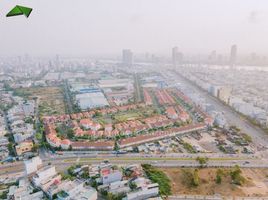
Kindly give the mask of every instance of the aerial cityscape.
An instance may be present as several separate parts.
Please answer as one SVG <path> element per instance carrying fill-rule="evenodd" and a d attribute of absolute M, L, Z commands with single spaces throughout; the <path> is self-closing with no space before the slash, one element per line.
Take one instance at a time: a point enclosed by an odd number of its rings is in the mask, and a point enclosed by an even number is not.
<path fill-rule="evenodd" d="M 150 199 L 193 200 L 199 199 L 220 200 L 268 200 L 268 62 L 267 47 L 260 45 L 258 37 L 253 37 L 258 32 L 260 38 L 264 37 L 259 32 L 268 20 L 263 13 L 266 1 L 256 4 L 249 1 L 240 7 L 238 2 L 234 4 L 235 14 L 230 9 L 230 14 L 235 18 L 228 22 L 229 16 L 220 16 L 233 2 L 217 0 L 218 4 L 210 0 L 206 0 L 194 6 L 183 0 L 166 2 L 162 0 L 145 2 L 130 0 L 117 0 L 104 6 L 92 0 L 92 13 L 81 12 L 75 13 L 78 8 L 84 10 L 91 3 L 84 1 L 79 2 L 72 13 L 61 13 L 43 1 L 35 2 L 30 0 L 25 2 L 31 9 L 25 19 L 23 11 L 14 9 L 12 17 L 1 19 L 0 29 L 4 36 L 0 38 L 1 47 L 0 56 L 0 199 L 7 200 L 142 200 Z M 244 16 L 245 10 L 251 12 L 245 18 L 249 25 L 240 25 L 243 31 L 250 30 L 248 38 L 232 33 L 222 33 L 223 26 L 234 27 L 232 23 L 241 23 L 239 16 Z M 192 15 L 186 25 L 178 16 L 184 17 L 186 13 L 175 14 L 180 4 Z M 48 24 L 42 15 L 45 8 L 58 15 Z M 191 22 L 201 20 L 203 24 L 193 36 Z M 215 24 L 221 24 L 222 28 L 209 28 L 214 19 L 207 19 L 202 11 L 215 17 Z M 74 19 L 68 18 L 70 23 L 67 31 L 65 22 L 58 23 L 62 18 L 72 15 Z M 14 7 L 13 2 L 5 2 L 2 7 L 8 11 Z M 178 17 L 176 26 L 181 24 L 183 30 L 179 30 L 169 23 L 176 21 L 172 16 Z M 68 0 L 63 8 L 72 10 L 72 1 Z M 143 40 L 133 35 L 134 29 L 139 34 L 144 33 Z M 130 9 L 130 19 L 125 21 L 129 14 L 124 11 L 122 7 Z M 111 34 L 103 35 L 106 29 L 101 26 L 109 27 Z M 85 27 L 86 19 L 93 23 L 92 27 Z M 100 17 L 96 22 L 90 21 L 95 14 Z M 156 27 L 167 31 L 154 32 Z M 167 44 L 159 38 L 166 36 Z M 158 14 L 160 9 L 168 15 Z M 218 30 L 223 35 L 214 35 Z M 107 12 L 99 16 L 102 9 Z M 18 33 L 22 26 L 27 28 Z M 150 18 L 153 24 L 146 24 Z M 229 44 L 223 44 L 220 37 Z M 267 28 L 263 28 L 263 32 L 267 34 Z M 254 11 L 262 7 L 263 11 Z M 182 40 L 173 39 L 181 36 Z M 27 49 L 19 48 L 27 45 Z M 196 8 L 202 5 L 208 7 Z M 165 25 L 165 20 L 171 21 Z M 156 21 L 149 17 L 156 17 Z M 236 32 L 240 34 L 238 26 Z M 168 8 L 162 8 L 165 4 Z"/>

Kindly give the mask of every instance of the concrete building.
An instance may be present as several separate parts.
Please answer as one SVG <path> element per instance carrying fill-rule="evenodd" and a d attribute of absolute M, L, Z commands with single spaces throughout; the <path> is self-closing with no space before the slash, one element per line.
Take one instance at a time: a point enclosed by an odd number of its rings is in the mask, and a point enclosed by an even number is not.
<path fill-rule="evenodd" d="M 79 106 L 82 110 L 86 110 L 88 109 L 102 107 L 109 106 L 109 104 L 106 98 L 102 92 L 91 92 L 93 93 L 89 93 L 77 94 L 76 96 L 76 100 Z"/>
<path fill-rule="evenodd" d="M 97 198 L 97 191 L 93 188 L 84 186 L 84 182 L 77 180 L 73 181 L 66 181 L 60 184 L 58 187 L 60 187 L 61 193 L 60 191 L 57 195 L 58 200 L 96 200 Z"/>
<path fill-rule="evenodd" d="M 232 89 L 229 87 L 222 87 L 218 89 L 218 92 L 217 97 L 224 102 L 228 104 L 229 102 L 229 101 L 231 94 Z"/>
<path fill-rule="evenodd" d="M 30 160 L 28 160 L 24 161 L 26 175 L 27 175 L 31 174 L 35 172 L 42 167 L 42 161 L 39 156 L 37 157 L 35 157 Z"/>
<path fill-rule="evenodd" d="M 137 191 L 129 193 L 127 193 L 127 197 L 124 199 L 129 200 L 142 200 L 158 196 L 159 192 L 159 185 L 156 183 L 148 185 L 145 187 L 144 187 Z"/>
<path fill-rule="evenodd" d="M 129 49 L 124 49 L 122 52 L 122 64 L 125 66 L 132 66 L 133 64 L 133 52 Z"/>
<path fill-rule="evenodd" d="M 120 79 L 108 79 L 98 80 L 99 84 L 98 84 L 100 88 L 104 89 L 109 88 L 120 88 L 133 89 L 133 81 L 130 79 L 126 78 L 122 79 L 124 78 Z"/>
<path fill-rule="evenodd" d="M 47 166 L 37 171 L 36 174 L 32 177 L 32 181 L 35 186 L 40 187 L 48 180 L 49 180 L 56 175 L 57 175 L 57 173 L 55 167 L 56 166 Z"/>
<path fill-rule="evenodd" d="M 39 200 L 43 199 L 44 195 L 42 191 L 34 192 L 34 188 L 30 185 L 30 182 L 26 179 L 20 179 L 19 181 L 19 185 L 17 186 L 15 185 L 10 187 L 7 195 L 8 199 L 17 200 Z"/>
<path fill-rule="evenodd" d="M 16 144 L 15 150 L 16 148 L 16 154 L 19 156 L 27 152 L 33 151 L 32 150 L 33 146 L 33 142 L 31 141 L 26 141 L 21 143 L 17 145 Z"/>
<path fill-rule="evenodd" d="M 183 59 L 183 55 L 182 53 L 178 51 L 178 47 L 173 47 L 172 50 L 172 62 L 174 66 L 177 66 L 179 63 L 180 65 Z"/>
<path fill-rule="evenodd" d="M 126 180 L 122 181 L 119 181 L 111 183 L 108 188 L 108 192 L 115 194 L 125 193 L 130 192 L 131 189 L 130 188 L 128 185 L 128 181 Z"/>
<path fill-rule="evenodd" d="M 22 105 L 22 108 L 24 112 L 25 116 L 34 116 L 34 114 L 35 108 L 34 110 L 35 106 L 34 101 L 29 101 L 25 103 Z"/>
<path fill-rule="evenodd" d="M 102 183 L 104 184 L 108 184 L 113 183 L 111 182 L 121 181 L 123 176 L 121 171 L 117 170 L 113 170 L 115 171 L 109 169 L 109 172 L 105 173 L 107 172 L 102 173 L 101 180 Z"/>
<path fill-rule="evenodd" d="M 236 64 L 237 58 L 237 46 L 236 45 L 232 45 L 231 47 L 230 58 L 230 66 L 232 67 Z"/>

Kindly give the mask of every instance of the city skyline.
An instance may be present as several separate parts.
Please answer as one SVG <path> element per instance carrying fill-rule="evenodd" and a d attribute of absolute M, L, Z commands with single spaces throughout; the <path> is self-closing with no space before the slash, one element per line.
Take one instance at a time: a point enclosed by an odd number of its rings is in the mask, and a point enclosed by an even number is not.
<path fill-rule="evenodd" d="M 1 1 L 0 25 L 1 33 L 0 42 L 4 48 L 0 53 L 0 55 L 14 55 L 26 53 L 36 55 L 64 54 L 69 55 L 97 55 L 101 54 L 116 55 L 124 48 L 128 48 L 137 53 L 150 52 L 161 55 L 169 55 L 169 49 L 173 46 L 179 46 L 181 51 L 186 55 L 206 54 L 214 49 L 221 54 L 228 54 L 230 45 L 237 44 L 241 54 L 250 54 L 254 52 L 261 55 L 266 55 L 268 51 L 265 42 L 268 30 L 265 25 L 266 19 L 265 1 L 254 2 L 250 1 L 216 1 L 206 0 L 201 2 L 185 1 L 171 1 L 167 5 L 163 0 L 153 1 L 127 1 L 117 0 L 112 2 L 94 1 L 87 2 L 80 0 L 73 6 L 72 1 L 58 1 L 52 3 L 48 1 L 29 1 L 20 1 L 20 4 L 32 7 L 33 11 L 30 18 L 26 19 L 22 17 L 5 18 L 5 13 L 17 3 L 16 1 Z M 58 7 L 63 8 L 59 13 Z"/>

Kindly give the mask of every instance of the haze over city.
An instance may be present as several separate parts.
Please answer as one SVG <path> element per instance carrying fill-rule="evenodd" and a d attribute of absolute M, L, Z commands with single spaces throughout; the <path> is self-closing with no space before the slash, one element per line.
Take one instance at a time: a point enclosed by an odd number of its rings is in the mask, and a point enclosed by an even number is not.
<path fill-rule="evenodd" d="M 46 0 L 35 1 L 31 0 L 20 1 L 19 3 L 34 8 L 30 19 L 20 18 L 5 18 L 5 14 L 18 2 L 13 0 L 2 0 L 0 4 L 0 38 L 1 48 L 0 55 L 22 55 L 26 53 L 32 55 L 53 55 L 57 54 L 66 55 L 120 55 L 121 49 L 130 48 L 136 53 L 143 53 L 148 52 L 161 55 L 169 55 L 171 47 L 176 46 L 187 55 L 203 55 L 215 50 L 222 54 L 229 54 L 229 49 L 232 44 L 238 44 L 240 55 L 249 54 L 253 52 L 262 55 L 267 55 L 268 31 L 268 2 L 264 0 L 238 0 L 234 1 L 206 0 L 199 1 L 191 0 L 119 0 L 108 1 L 104 0 L 95 1 L 79 0 L 74 2 L 70 0 L 60 0 L 56 1 Z"/>

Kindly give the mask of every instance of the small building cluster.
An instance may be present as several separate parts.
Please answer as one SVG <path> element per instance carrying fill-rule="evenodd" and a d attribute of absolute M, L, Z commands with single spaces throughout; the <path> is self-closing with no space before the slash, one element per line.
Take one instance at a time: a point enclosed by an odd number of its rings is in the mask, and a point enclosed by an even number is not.
<path fill-rule="evenodd" d="M 87 185 L 84 180 L 80 179 L 76 179 L 72 180 L 66 179 L 64 180 L 61 174 L 56 171 L 55 166 L 47 165 L 49 166 L 43 166 L 42 161 L 39 157 L 35 157 L 30 160 L 25 161 L 25 172 L 29 179 L 25 179 L 28 185 L 22 187 L 25 188 L 35 188 L 29 192 L 21 193 L 18 188 L 10 188 L 9 196 L 12 200 L 16 195 L 16 199 L 28 199 L 41 200 L 45 195 L 48 199 L 67 200 L 97 200 L 97 191 L 93 188 Z"/>
<path fill-rule="evenodd" d="M 137 164 L 123 166 L 120 168 L 109 163 L 110 162 L 107 162 L 96 165 L 90 166 L 89 171 L 89 176 L 91 180 L 96 182 L 98 186 L 97 187 L 98 191 L 103 195 L 106 196 L 110 194 L 118 196 L 122 199 L 127 200 L 140 200 L 152 198 L 159 196 L 159 185 L 156 183 L 152 183 L 150 179 L 146 178 L 146 177 L 141 166 Z"/>

